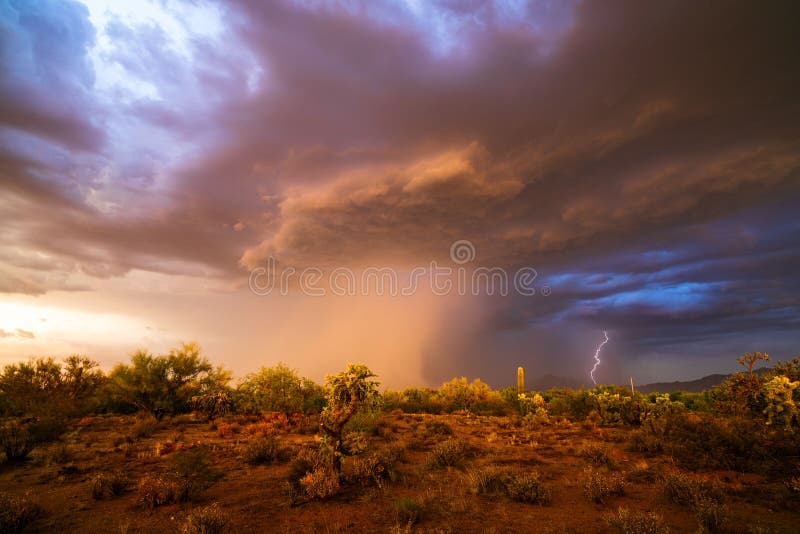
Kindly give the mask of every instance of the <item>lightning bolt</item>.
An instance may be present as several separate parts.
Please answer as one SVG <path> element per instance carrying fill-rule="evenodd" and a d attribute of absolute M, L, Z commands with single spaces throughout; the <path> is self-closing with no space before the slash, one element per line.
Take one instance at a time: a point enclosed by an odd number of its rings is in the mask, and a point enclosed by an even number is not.
<path fill-rule="evenodd" d="M 595 362 L 593 367 L 590 372 L 591 379 L 596 386 L 597 383 L 594 374 L 595 371 L 601 362 L 599 356 L 603 346 L 609 341 L 609 338 L 606 331 L 603 331 L 604 337 L 605 338 L 600 344 L 597 348 L 594 356 Z"/>

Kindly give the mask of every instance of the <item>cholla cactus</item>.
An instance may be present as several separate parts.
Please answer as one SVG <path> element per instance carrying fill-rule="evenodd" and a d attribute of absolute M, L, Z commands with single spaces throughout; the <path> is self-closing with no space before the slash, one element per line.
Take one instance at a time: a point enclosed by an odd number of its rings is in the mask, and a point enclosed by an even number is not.
<path fill-rule="evenodd" d="M 768 418 L 767 424 L 770 425 L 777 423 L 782 424 L 786 427 L 790 427 L 793 421 L 798 415 L 798 406 L 793 400 L 794 391 L 800 387 L 800 381 L 791 382 L 787 376 L 776 376 L 764 385 L 765 398 L 767 402 L 767 406 L 764 411 Z"/>
<path fill-rule="evenodd" d="M 547 418 L 546 403 L 543 397 L 538 393 L 536 393 L 532 396 L 531 397 L 524 393 L 518 395 L 518 398 L 523 415 L 529 414 L 533 414 L 539 417 Z"/>
<path fill-rule="evenodd" d="M 517 370 L 517 391 L 518 395 L 524 394 L 525 390 L 524 385 L 524 368 L 520 366 Z"/>

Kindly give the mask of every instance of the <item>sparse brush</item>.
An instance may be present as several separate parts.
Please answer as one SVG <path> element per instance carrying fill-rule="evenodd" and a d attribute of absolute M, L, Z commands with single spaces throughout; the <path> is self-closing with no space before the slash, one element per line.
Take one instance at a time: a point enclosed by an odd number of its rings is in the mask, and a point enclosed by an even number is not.
<path fill-rule="evenodd" d="M 669 501 L 682 505 L 691 507 L 700 526 L 707 531 L 712 532 L 721 528 L 727 519 L 727 509 L 724 504 L 726 496 L 724 490 L 718 483 L 694 478 L 682 473 L 676 472 L 667 474 L 664 479 L 662 491 L 664 495 Z"/>
<path fill-rule="evenodd" d="M 379 452 L 353 459 L 351 480 L 357 482 L 364 486 L 374 485 L 378 487 L 383 487 L 385 483 L 396 479 L 396 473 L 394 469 L 394 464 L 399 457 L 398 450 L 386 449 Z"/>
<path fill-rule="evenodd" d="M 492 466 L 472 471 L 467 475 L 471 491 L 476 494 L 495 495 L 504 495 L 515 501 L 536 504 L 550 504 L 552 494 L 549 488 L 542 480 L 538 472 L 518 472 L 508 469 L 501 469 Z"/>
<path fill-rule="evenodd" d="M 0 533 L 11 533 L 15 534 L 21 532 L 31 523 L 43 515 L 43 511 L 39 504 L 31 498 L 30 493 L 23 496 L 13 496 L 7 493 L 0 493 Z"/>
<path fill-rule="evenodd" d="M 92 497 L 96 500 L 115 497 L 121 495 L 126 489 L 128 483 L 127 479 L 123 473 L 119 471 L 113 472 L 104 472 L 96 474 L 92 479 L 91 486 Z"/>
<path fill-rule="evenodd" d="M 644 512 L 630 511 L 626 508 L 620 506 L 616 515 L 612 515 L 606 518 L 606 522 L 613 528 L 617 529 L 624 534 L 668 534 L 669 530 L 664 523 L 661 516 L 652 512 Z"/>
<path fill-rule="evenodd" d="M 137 490 L 138 494 L 137 502 L 142 508 L 152 509 L 162 505 L 168 504 L 178 501 L 179 489 L 176 481 L 163 475 L 158 475 L 148 474 L 139 481 Z"/>
<path fill-rule="evenodd" d="M 171 470 L 170 474 L 176 481 L 178 490 L 177 501 L 192 501 L 222 476 L 221 472 L 213 468 L 211 459 L 205 447 L 198 448 L 177 452 L 171 459 Z"/>
<path fill-rule="evenodd" d="M 431 469 L 450 467 L 458 467 L 462 465 L 466 457 L 467 451 L 467 447 L 465 443 L 458 440 L 450 439 L 435 446 L 429 454 L 426 462 L 426 466 Z"/>
<path fill-rule="evenodd" d="M 242 457 L 245 462 L 252 465 L 267 464 L 274 462 L 285 460 L 288 454 L 288 450 L 281 447 L 278 441 L 275 437 L 270 436 L 255 439 L 244 446 L 242 452 Z"/>
<path fill-rule="evenodd" d="M 151 437 L 158 429 L 158 422 L 153 416 L 140 418 L 132 425 L 129 435 L 131 440 L 134 441 L 145 438 Z"/>
<path fill-rule="evenodd" d="M 616 468 L 616 464 L 614 461 L 609 455 L 606 447 L 600 444 L 590 443 L 584 446 L 581 451 L 581 455 L 589 459 L 594 464 L 600 466 L 605 466 L 611 469 Z"/>
<path fill-rule="evenodd" d="M 182 534 L 218 534 L 226 532 L 230 521 L 228 515 L 223 512 L 217 502 L 213 504 L 193 509 L 188 515 L 182 530 Z"/>
<path fill-rule="evenodd" d="M 728 515 L 727 507 L 723 504 L 707 496 L 701 496 L 692 505 L 698 523 L 703 530 L 707 532 L 715 532 L 722 528 L 727 521 Z"/>
<path fill-rule="evenodd" d="M 395 519 L 398 524 L 409 525 L 415 524 L 422 520 L 426 511 L 426 504 L 422 499 L 405 497 L 396 500 L 391 504 L 395 515 Z"/>
<path fill-rule="evenodd" d="M 429 436 L 449 436 L 453 435 L 453 431 L 452 427 L 445 422 L 436 420 L 429 420 L 424 422 L 425 434 Z"/>
<path fill-rule="evenodd" d="M 471 470 L 467 475 L 469 486 L 472 492 L 479 495 L 487 495 L 500 494 L 505 492 L 505 482 L 506 472 L 495 467 L 491 466 L 480 469 Z"/>
<path fill-rule="evenodd" d="M 719 503 L 723 503 L 725 499 L 725 492 L 719 485 L 709 481 L 697 479 L 683 473 L 677 472 L 667 474 L 664 478 L 662 489 L 663 495 L 670 501 L 676 504 L 693 506 L 698 500 L 710 500 Z"/>
<path fill-rule="evenodd" d="M 510 499 L 515 501 L 536 504 L 549 504 L 551 501 L 551 491 L 542 481 L 540 475 L 535 471 L 530 473 L 515 473 L 507 480 L 506 487 L 506 491 Z"/>
<path fill-rule="evenodd" d="M 618 496 L 624 494 L 625 490 L 625 482 L 623 476 L 616 474 L 606 475 L 590 467 L 584 471 L 584 494 L 588 500 L 602 505 L 608 497 L 614 495 Z"/>

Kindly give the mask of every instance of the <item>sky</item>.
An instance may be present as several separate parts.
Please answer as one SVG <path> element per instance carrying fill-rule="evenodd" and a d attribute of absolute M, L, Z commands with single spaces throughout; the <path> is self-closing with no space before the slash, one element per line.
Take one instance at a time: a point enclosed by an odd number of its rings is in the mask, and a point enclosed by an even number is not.
<path fill-rule="evenodd" d="M 589 385 L 596 347 L 608 335 L 595 376 L 602 382 L 677 380 L 734 370 L 736 356 L 755 349 L 784 360 L 800 354 L 800 44 L 795 27 L 800 11 L 797 2 L 585 1 L 412 1 L 0 0 L 0 365 L 35 356 L 88 355 L 108 369 L 140 347 L 160 354 L 183 341 L 196 340 L 209 358 L 241 375 L 283 361 L 317 381 L 354 360 L 369 364 L 385 386 L 436 385 L 454 376 L 478 377 L 496 386 L 514 384 L 518 364 L 532 377 L 554 373 Z M 364 273 L 379 269 L 409 291 L 383 292 Z M 510 291 L 490 291 L 488 272 L 505 275 Z M 449 269 L 450 288 L 433 284 L 436 269 Z M 340 291 L 343 281 L 355 281 L 355 291 Z M 482 268 L 484 285 L 474 285 Z"/>

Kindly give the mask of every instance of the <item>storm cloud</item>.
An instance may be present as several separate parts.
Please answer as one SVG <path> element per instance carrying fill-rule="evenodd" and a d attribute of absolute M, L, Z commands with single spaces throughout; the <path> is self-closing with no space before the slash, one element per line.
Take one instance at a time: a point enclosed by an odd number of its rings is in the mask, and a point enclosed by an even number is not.
<path fill-rule="evenodd" d="M 800 242 L 800 75 L 795 2 L 584 1 L 568 2 L 431 2 L 420 8 L 401 2 L 235 2 L 164 3 L 161 10 L 176 15 L 170 24 L 106 15 L 100 27 L 95 13 L 78 2 L 5 2 L 0 9 L 0 191 L 0 293 L 39 295 L 66 290 L 89 295 L 98 281 L 141 271 L 214 280 L 215 287 L 235 292 L 269 256 L 295 268 L 389 266 L 399 268 L 448 260 L 451 242 L 468 239 L 478 251 L 473 266 L 534 267 L 551 295 L 470 298 L 441 317 L 439 327 L 416 347 L 425 381 L 435 382 L 461 372 L 502 383 L 506 368 L 535 358 L 543 372 L 581 375 L 587 349 L 602 330 L 611 331 L 617 367 L 604 369 L 605 379 L 618 379 L 629 364 L 656 375 L 665 371 L 653 362 L 705 360 L 718 367 L 754 344 L 781 357 L 792 357 L 798 341 Z M 557 365 L 546 356 L 562 353 Z"/>

